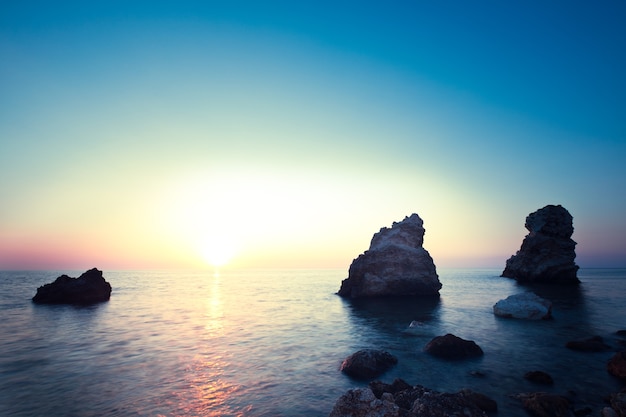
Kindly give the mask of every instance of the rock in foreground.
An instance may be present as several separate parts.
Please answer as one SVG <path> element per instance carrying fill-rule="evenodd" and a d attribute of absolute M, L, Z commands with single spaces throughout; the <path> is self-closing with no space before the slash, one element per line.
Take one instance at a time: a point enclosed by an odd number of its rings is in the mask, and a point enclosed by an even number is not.
<path fill-rule="evenodd" d="M 534 320 L 547 319 L 551 318 L 552 303 L 542 298 L 531 292 L 524 292 L 526 293 L 515 294 L 497 302 L 493 307 L 494 314 L 501 317 Z"/>
<path fill-rule="evenodd" d="M 110 300 L 111 286 L 103 277 L 102 271 L 95 268 L 87 271 L 77 278 L 73 278 L 66 275 L 59 276 L 54 282 L 46 284 L 38 288 L 36 294 L 32 299 L 33 302 L 43 304 L 90 304 Z"/>
<path fill-rule="evenodd" d="M 367 380 L 377 377 L 392 367 L 397 363 L 397 358 L 389 353 L 385 351 L 370 349 L 364 349 L 356 352 L 349 356 L 342 362 L 340 370 L 344 373 L 354 378 Z"/>
<path fill-rule="evenodd" d="M 522 283 L 543 283 L 578 284 L 577 271 L 579 267 L 574 263 L 576 242 L 571 239 L 573 232 L 573 219 L 570 213 L 560 205 L 549 205 L 528 215 L 526 219 L 525 226 L 529 233 L 523 240 L 520 250 L 506 261 L 506 266 L 502 274 L 503 277 L 513 278 Z"/>
<path fill-rule="evenodd" d="M 569 417 L 574 415 L 571 405 L 568 399 L 562 396 L 554 394 L 541 392 L 534 393 L 524 393 L 513 396 L 521 400 L 523 407 L 531 414 L 538 417 Z"/>
<path fill-rule="evenodd" d="M 401 417 L 416 417 L 420 416 L 439 417 L 487 417 L 486 411 L 497 411 L 497 405 L 494 401 L 483 395 L 469 390 L 464 390 L 457 393 L 442 393 L 425 388 L 419 385 L 412 386 L 401 380 L 397 379 L 391 384 L 385 384 L 379 381 L 371 382 L 369 388 L 352 389 L 339 398 L 330 414 L 330 417 Z"/>
<path fill-rule="evenodd" d="M 423 237 L 425 232 L 422 219 L 415 213 L 400 222 L 394 222 L 391 228 L 382 227 L 373 237 L 369 249 L 354 260 L 350 266 L 348 279 L 343 280 L 338 294 L 343 297 L 352 298 L 379 296 L 434 296 L 438 297 L 441 286 L 434 263 L 430 255 L 423 247 Z"/>

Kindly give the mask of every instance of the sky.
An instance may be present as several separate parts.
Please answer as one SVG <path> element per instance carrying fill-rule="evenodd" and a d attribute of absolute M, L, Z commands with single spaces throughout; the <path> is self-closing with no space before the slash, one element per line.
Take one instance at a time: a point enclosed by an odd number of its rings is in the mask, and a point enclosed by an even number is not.
<path fill-rule="evenodd" d="M 583 267 L 626 267 L 626 2 L 622 1 L 358 1 L 30 1 L 0 1 L 0 269 L 107 269 L 200 268 L 222 263 L 230 267 L 345 268 L 368 247 L 373 233 L 418 212 L 426 230 L 424 245 L 438 267 L 502 267 L 526 236 L 525 216 L 549 204 L 562 204 L 574 217 L 577 264 Z"/>

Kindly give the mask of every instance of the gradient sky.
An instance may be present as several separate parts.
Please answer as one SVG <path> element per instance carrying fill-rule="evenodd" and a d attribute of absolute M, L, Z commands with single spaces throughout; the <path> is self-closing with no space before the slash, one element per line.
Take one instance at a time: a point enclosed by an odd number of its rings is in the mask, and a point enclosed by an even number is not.
<path fill-rule="evenodd" d="M 0 269 L 198 268 L 227 248 L 234 255 L 230 265 L 246 267 L 347 267 L 367 247 L 374 232 L 416 211 L 426 227 L 425 244 L 438 267 L 504 266 L 506 260 L 520 248 L 526 215 L 548 204 L 561 204 L 573 214 L 578 263 L 581 267 L 626 266 L 626 3 L 622 1 L 390 1 L 386 2 L 340 1 L 197 1 L 58 1 L 0 1 Z"/>

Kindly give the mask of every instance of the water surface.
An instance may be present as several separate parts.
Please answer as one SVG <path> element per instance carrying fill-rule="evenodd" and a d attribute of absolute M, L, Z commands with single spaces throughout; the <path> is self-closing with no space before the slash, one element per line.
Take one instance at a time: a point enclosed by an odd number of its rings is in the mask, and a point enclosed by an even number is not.
<path fill-rule="evenodd" d="M 581 287 L 574 289 L 535 287 L 531 290 L 554 302 L 554 320 L 531 322 L 494 317 L 491 306 L 509 295 L 529 289 L 499 276 L 500 270 L 452 269 L 438 271 L 443 285 L 440 300 L 419 299 L 348 301 L 334 295 L 346 273 L 342 270 L 271 270 L 228 272 L 217 275 L 210 272 L 145 272 L 103 271 L 114 290 L 109 302 L 86 307 L 34 305 L 30 300 L 38 287 L 69 271 L 30 272 L 0 272 L 0 416 L 326 416 L 341 393 L 366 383 L 352 380 L 337 371 L 343 358 L 361 348 L 385 349 L 399 358 L 399 364 L 380 379 L 390 382 L 397 377 L 441 391 L 455 391 L 469 386 L 497 400 L 502 416 L 527 416 L 509 394 L 541 390 L 576 394 L 577 403 L 601 408 L 604 395 L 619 390 L 622 384 L 606 372 L 606 363 L 613 353 L 578 353 L 564 348 L 566 341 L 600 335 L 616 349 L 621 345 L 614 331 L 625 328 L 626 270 L 580 270 Z M 424 354 L 423 347 L 431 338 L 448 333 L 476 341 L 486 353 L 482 358 L 463 362 L 446 362 Z M 522 378 L 528 370 L 544 370 L 556 379 L 553 387 L 536 386 Z M 406 331 L 412 319 L 424 323 L 417 331 Z"/>

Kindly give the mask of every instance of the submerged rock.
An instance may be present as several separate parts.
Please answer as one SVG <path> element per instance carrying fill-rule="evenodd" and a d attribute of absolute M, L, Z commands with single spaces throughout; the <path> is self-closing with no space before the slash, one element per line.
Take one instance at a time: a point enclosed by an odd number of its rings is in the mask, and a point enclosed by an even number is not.
<path fill-rule="evenodd" d="M 527 292 L 512 295 L 503 300 L 499 300 L 493 307 L 494 314 L 501 317 L 534 320 L 547 319 L 551 318 L 552 303 L 542 298 L 531 292 Z"/>
<path fill-rule="evenodd" d="M 554 382 L 552 377 L 548 373 L 541 371 L 528 371 L 524 376 L 524 378 L 532 382 L 539 384 L 548 385 L 552 385 Z"/>
<path fill-rule="evenodd" d="M 612 349 L 609 345 L 605 344 L 603 338 L 600 336 L 594 336 L 587 339 L 581 340 L 569 341 L 566 343 L 566 347 L 572 350 L 587 352 L 597 352 L 608 351 Z"/>
<path fill-rule="evenodd" d="M 356 352 L 346 358 L 341 365 L 340 370 L 351 377 L 359 379 L 372 379 L 382 374 L 392 367 L 397 363 L 397 358 L 386 351 L 371 349 L 364 349 Z"/>
<path fill-rule="evenodd" d="M 38 288 L 36 294 L 32 299 L 33 302 L 44 304 L 90 304 L 110 300 L 111 286 L 103 277 L 102 271 L 94 268 L 87 271 L 77 278 L 73 278 L 66 275 L 59 276 L 54 282 L 46 284 Z"/>
<path fill-rule="evenodd" d="M 506 261 L 506 266 L 502 274 L 503 277 L 513 278 L 522 283 L 545 283 L 578 284 L 577 271 L 579 267 L 574 263 L 576 242 L 571 239 L 573 232 L 573 219 L 570 213 L 560 205 L 549 205 L 528 215 L 526 219 L 525 226 L 529 233 L 523 240 L 520 250 Z"/>
<path fill-rule="evenodd" d="M 485 411 L 492 412 L 497 410 L 497 403 L 485 395 L 467 389 L 456 393 L 441 393 L 418 385 L 412 386 L 400 379 L 396 379 L 392 384 L 386 384 L 379 381 L 372 382 L 369 387 L 350 390 L 339 398 L 330 414 L 330 417 L 350 416 L 355 417 L 417 417 L 421 416 L 438 417 L 487 417 Z"/>
<path fill-rule="evenodd" d="M 433 296 L 438 297 L 441 286 L 434 263 L 429 253 L 422 247 L 425 230 L 422 219 L 415 213 L 400 222 L 394 222 L 391 228 L 382 227 L 373 237 L 369 249 L 355 259 L 350 266 L 348 278 L 342 281 L 338 295 L 349 298 L 354 298 L 378 296 Z"/>
<path fill-rule="evenodd" d="M 455 360 L 464 359 L 482 356 L 484 351 L 473 341 L 463 339 L 452 334 L 447 334 L 444 336 L 438 336 L 434 338 L 425 346 L 424 350 L 428 353 L 441 358 Z"/>

